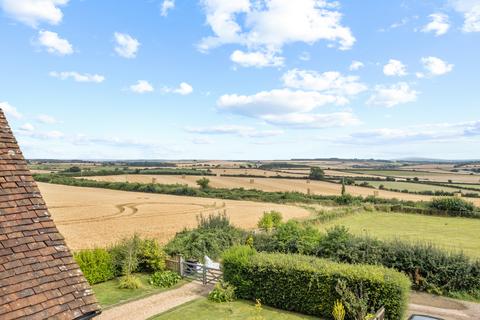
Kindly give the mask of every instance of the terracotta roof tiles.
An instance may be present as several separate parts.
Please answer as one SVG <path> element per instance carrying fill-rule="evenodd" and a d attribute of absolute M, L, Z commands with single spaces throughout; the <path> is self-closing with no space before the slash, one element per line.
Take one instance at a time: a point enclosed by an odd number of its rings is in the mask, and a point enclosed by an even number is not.
<path fill-rule="evenodd" d="M 73 258 L 71 253 L 49 214 L 48 209 L 32 176 L 2 110 L 0 108 L 0 320 L 19 319 L 87 319 L 98 314 L 100 309 L 91 289 Z"/>

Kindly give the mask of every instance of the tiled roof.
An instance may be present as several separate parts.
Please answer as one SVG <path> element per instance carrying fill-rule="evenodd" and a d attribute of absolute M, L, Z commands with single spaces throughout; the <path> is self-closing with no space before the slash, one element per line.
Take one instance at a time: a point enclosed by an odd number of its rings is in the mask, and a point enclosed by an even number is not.
<path fill-rule="evenodd" d="M 17 319 L 86 319 L 99 313 L 100 309 L 91 289 L 72 256 L 63 238 L 57 229 L 49 213 L 45 203 L 29 171 L 25 160 L 1 109 L 0 110 L 0 320 Z"/>

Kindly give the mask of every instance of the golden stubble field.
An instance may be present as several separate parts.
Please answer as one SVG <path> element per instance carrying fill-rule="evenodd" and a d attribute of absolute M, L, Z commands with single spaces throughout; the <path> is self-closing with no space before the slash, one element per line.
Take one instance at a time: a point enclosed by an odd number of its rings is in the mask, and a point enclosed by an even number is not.
<path fill-rule="evenodd" d="M 56 225 L 65 238 L 69 247 L 75 250 L 85 248 L 102 247 L 110 244 L 124 237 L 131 236 L 136 232 L 144 236 L 153 237 L 165 243 L 179 231 L 196 226 L 196 217 L 200 214 L 222 213 L 226 212 L 234 225 L 245 228 L 255 228 L 257 221 L 265 211 L 274 210 L 280 211 L 286 219 L 307 217 L 310 213 L 305 209 L 295 206 L 243 201 L 236 201 L 202 198 L 141 193 L 88 188 L 84 188 L 38 183 L 40 189 L 49 208 Z"/>
<path fill-rule="evenodd" d="M 207 176 L 210 181 L 210 186 L 216 188 L 235 188 L 256 189 L 271 192 L 282 191 L 295 191 L 305 193 L 310 189 L 311 194 L 326 195 L 340 195 L 342 185 L 323 181 L 315 181 L 311 180 L 308 184 L 306 179 L 289 179 L 269 178 L 252 178 Z M 198 187 L 195 181 L 202 177 L 196 176 L 153 175 L 117 175 L 115 176 L 108 176 L 88 177 L 88 179 L 100 181 L 117 182 L 125 182 L 150 183 L 155 182 L 161 184 L 185 184 L 192 187 Z M 354 186 L 346 186 L 346 191 L 352 195 L 365 196 L 374 195 L 374 191 L 377 191 L 379 197 L 418 201 L 431 199 L 431 197 L 419 195 L 394 192 Z"/>

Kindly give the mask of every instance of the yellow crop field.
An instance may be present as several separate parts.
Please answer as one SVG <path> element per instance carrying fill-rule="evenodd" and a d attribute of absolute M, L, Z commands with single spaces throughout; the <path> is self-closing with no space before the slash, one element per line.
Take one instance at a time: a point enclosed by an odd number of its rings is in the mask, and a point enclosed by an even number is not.
<path fill-rule="evenodd" d="M 196 217 L 201 214 L 221 213 L 226 212 L 234 225 L 247 229 L 254 228 L 264 211 L 275 210 L 280 211 L 285 219 L 306 217 L 310 214 L 308 210 L 295 206 L 244 201 L 235 201 L 214 199 L 139 193 L 76 187 L 39 183 L 39 187 L 48 205 L 54 221 L 70 247 L 75 250 L 83 248 L 102 247 L 110 244 L 124 237 L 131 236 L 136 232 L 144 236 L 153 237 L 162 242 L 167 241 L 182 229 L 196 226 Z"/>

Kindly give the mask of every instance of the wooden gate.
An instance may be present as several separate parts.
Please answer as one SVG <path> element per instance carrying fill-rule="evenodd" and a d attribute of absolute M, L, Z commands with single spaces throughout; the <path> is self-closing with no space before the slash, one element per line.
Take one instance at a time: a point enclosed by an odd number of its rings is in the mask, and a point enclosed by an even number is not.
<path fill-rule="evenodd" d="M 183 278 L 191 279 L 191 280 L 200 282 L 205 285 L 218 282 L 222 278 L 223 274 L 221 270 L 214 268 L 210 268 L 200 263 L 194 262 L 185 261 L 180 255 L 177 260 L 167 260 L 166 265 L 169 270 L 176 272 Z"/>

